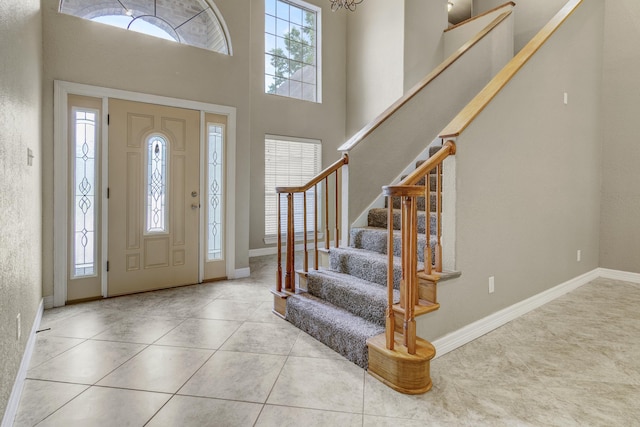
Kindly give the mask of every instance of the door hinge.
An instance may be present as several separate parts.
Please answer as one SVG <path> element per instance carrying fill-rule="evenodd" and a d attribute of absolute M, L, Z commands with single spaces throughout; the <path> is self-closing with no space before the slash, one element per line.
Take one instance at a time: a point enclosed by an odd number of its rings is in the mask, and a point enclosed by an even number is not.
<path fill-rule="evenodd" d="M 110 114 L 108 114 L 107 117 L 107 125 L 111 124 L 110 123 Z"/>
<path fill-rule="evenodd" d="M 107 190 L 107 194 L 106 196 L 108 200 L 110 196 L 110 189 L 108 186 Z"/>
<path fill-rule="evenodd" d="M 106 271 L 108 272 L 110 268 L 110 265 L 108 260 L 106 263 Z"/>

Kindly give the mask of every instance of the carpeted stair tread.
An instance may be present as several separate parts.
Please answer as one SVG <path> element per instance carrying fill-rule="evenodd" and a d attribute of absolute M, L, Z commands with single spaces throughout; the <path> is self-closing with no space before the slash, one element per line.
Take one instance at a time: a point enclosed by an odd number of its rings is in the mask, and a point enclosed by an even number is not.
<path fill-rule="evenodd" d="M 366 320 L 338 307 L 332 305 L 307 293 L 302 293 L 291 296 L 287 299 L 286 318 L 289 322 L 339 353 L 359 366 L 366 369 L 368 365 L 368 352 L 366 341 L 372 337 L 384 333 L 384 327 Z"/>
<path fill-rule="evenodd" d="M 331 248 L 329 256 L 330 266 L 331 270 L 358 277 L 358 278 L 384 286 L 387 284 L 387 255 L 366 250 L 348 247 L 342 248 Z M 394 285 L 394 289 L 399 289 L 400 281 L 402 276 L 401 261 L 400 257 L 394 257 L 393 269 Z M 418 261 L 418 270 L 423 269 L 423 263 Z"/>
<path fill-rule="evenodd" d="M 383 228 L 373 227 L 353 227 L 350 232 L 350 246 L 359 249 L 363 249 L 384 254 L 387 254 L 387 230 Z M 426 241 L 426 234 L 418 234 L 417 239 L 417 255 L 419 260 L 424 260 L 424 249 Z M 393 248 L 394 256 L 401 257 L 401 236 L 399 230 L 394 230 L 394 243 Z M 432 254 L 437 241 L 436 237 L 432 235 L 431 242 Z"/>
<path fill-rule="evenodd" d="M 387 287 L 349 275 L 326 269 L 314 271 L 310 271 L 307 276 L 307 288 L 309 293 L 334 305 L 350 312 L 371 322 L 384 326 L 387 303 Z M 395 290 L 394 302 L 398 302 L 400 297 L 399 291 Z"/>
<path fill-rule="evenodd" d="M 387 228 L 387 208 L 375 208 L 368 211 L 368 226 L 382 228 Z M 419 234 L 426 234 L 425 222 L 426 214 L 424 211 L 417 211 L 418 231 Z M 394 208 L 393 213 L 394 230 L 399 230 L 401 221 L 401 210 Z M 430 213 L 430 222 L 431 236 L 436 234 L 436 213 Z"/>

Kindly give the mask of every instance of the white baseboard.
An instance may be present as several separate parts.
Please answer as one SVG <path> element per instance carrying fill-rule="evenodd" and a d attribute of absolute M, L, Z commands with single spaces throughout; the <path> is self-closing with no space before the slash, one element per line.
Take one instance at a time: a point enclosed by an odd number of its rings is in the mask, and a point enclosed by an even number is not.
<path fill-rule="evenodd" d="M 640 274 L 636 273 L 619 271 L 610 269 L 600 268 L 599 271 L 599 276 L 604 278 L 625 281 L 640 284 Z"/>
<path fill-rule="evenodd" d="M 54 307 L 54 298 L 52 294 L 51 296 L 47 296 L 43 298 L 44 304 L 44 309 L 49 309 Z"/>
<path fill-rule="evenodd" d="M 36 342 L 36 332 L 39 329 L 44 308 L 44 299 L 42 299 L 37 310 L 37 311 L 21 362 L 9 399 L 2 422 L 1 427 L 10 427 L 12 426 L 18 410 L 21 396 L 31 358 Z"/>
<path fill-rule="evenodd" d="M 237 279 L 249 277 L 250 275 L 250 268 L 248 267 L 246 268 L 236 269 L 234 273 L 234 275 L 233 279 Z"/>
<path fill-rule="evenodd" d="M 605 277 L 601 273 L 601 269 L 595 269 L 591 271 L 538 294 L 504 309 L 468 325 L 456 331 L 435 340 L 433 343 L 437 351 L 437 357 L 441 356 L 462 346 L 527 313 L 588 283 L 599 277 Z"/>

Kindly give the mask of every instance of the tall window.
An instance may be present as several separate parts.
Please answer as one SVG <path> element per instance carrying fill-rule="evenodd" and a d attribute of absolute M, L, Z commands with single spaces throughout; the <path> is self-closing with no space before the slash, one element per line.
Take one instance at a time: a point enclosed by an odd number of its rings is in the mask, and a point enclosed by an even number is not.
<path fill-rule="evenodd" d="M 224 130 L 223 126 L 218 124 L 208 123 L 207 126 L 208 135 L 207 156 L 207 261 L 223 259 L 223 216 L 224 162 L 223 142 L 224 140 Z"/>
<path fill-rule="evenodd" d="M 73 155 L 72 153 L 74 178 L 73 187 L 73 262 L 72 277 L 77 278 L 82 277 L 93 276 L 97 274 L 96 263 L 96 217 L 97 213 L 96 206 L 96 161 L 98 133 L 98 111 L 74 107 L 72 111 L 73 117 Z"/>
<path fill-rule="evenodd" d="M 321 145 L 319 140 L 299 139 L 267 135 L 265 139 L 265 243 L 273 243 L 277 235 L 277 194 L 274 189 L 279 186 L 297 186 L 305 184 L 321 171 Z M 303 197 L 301 193 L 294 196 L 294 221 L 296 234 L 303 234 Z M 315 201 L 317 196 L 312 188 L 307 194 L 307 232 L 314 231 L 314 211 Z M 281 232 L 286 231 L 287 217 L 287 206 L 286 195 L 281 195 Z"/>
<path fill-rule="evenodd" d="M 314 102 L 321 102 L 320 89 L 320 57 L 321 47 L 320 28 L 320 8 L 298 0 L 265 0 L 265 92 Z"/>

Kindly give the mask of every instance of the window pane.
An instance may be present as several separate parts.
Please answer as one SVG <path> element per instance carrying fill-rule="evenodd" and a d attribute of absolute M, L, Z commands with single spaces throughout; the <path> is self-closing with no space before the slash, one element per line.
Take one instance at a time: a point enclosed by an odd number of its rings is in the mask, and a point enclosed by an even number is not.
<path fill-rule="evenodd" d="M 274 15 L 275 17 L 276 11 L 276 0 L 266 0 L 265 3 L 265 10 L 266 14 Z"/>
<path fill-rule="evenodd" d="M 151 136 L 147 142 L 147 175 L 146 179 L 147 183 L 146 206 L 146 233 L 162 233 L 167 232 L 167 175 L 168 171 L 167 164 L 167 148 L 168 143 L 162 136 Z"/>
<path fill-rule="evenodd" d="M 282 140 L 269 137 L 265 139 L 265 235 L 277 235 L 277 195 L 275 191 L 275 186 L 296 186 L 304 184 L 319 173 L 321 169 L 321 147 L 320 143 L 298 141 Z M 302 233 L 304 228 L 303 215 L 303 194 L 295 194 L 294 199 L 294 222 L 296 233 Z M 307 232 L 314 231 L 314 218 L 315 190 L 311 189 L 307 194 Z M 281 195 L 281 232 L 286 231 L 287 218 L 286 195 Z"/>
<path fill-rule="evenodd" d="M 218 260 L 223 259 L 223 228 L 222 224 L 223 206 L 223 173 L 224 169 L 223 136 L 223 130 L 222 126 L 213 124 L 208 124 L 207 171 L 207 260 Z"/>
<path fill-rule="evenodd" d="M 73 201 L 74 205 L 73 212 L 74 216 L 73 221 L 73 257 L 74 267 L 72 273 L 72 277 L 81 277 L 92 276 L 97 273 L 96 264 L 96 213 L 95 209 L 96 201 L 96 159 L 97 123 L 97 112 L 89 110 L 74 110 L 74 133 L 73 172 L 74 178 Z"/>
<path fill-rule="evenodd" d="M 265 19 L 265 33 L 272 34 L 276 34 L 276 21 L 275 17 L 266 14 Z"/>
<path fill-rule="evenodd" d="M 276 18 L 266 14 L 265 35 L 265 53 L 272 55 L 265 58 L 265 76 L 274 76 L 275 78 L 266 77 L 265 92 L 305 100 L 314 99 L 313 103 L 318 101 L 317 88 L 312 91 L 303 89 L 299 82 L 304 82 L 310 85 L 317 85 L 318 75 L 309 75 L 318 73 L 317 65 L 316 38 L 318 34 L 316 30 L 316 12 L 312 10 L 315 6 L 307 4 L 299 0 L 292 0 L 288 2 L 276 1 Z M 275 44 L 271 30 L 275 20 Z M 304 95 L 305 92 L 314 93 L 313 97 Z M 270 7 L 267 1 L 265 5 L 265 11 Z"/>

